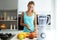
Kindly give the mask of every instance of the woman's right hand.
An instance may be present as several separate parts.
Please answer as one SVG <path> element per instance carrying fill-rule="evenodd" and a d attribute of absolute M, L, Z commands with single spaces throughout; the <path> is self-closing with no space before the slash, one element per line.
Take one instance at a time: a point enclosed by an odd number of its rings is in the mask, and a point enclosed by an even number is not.
<path fill-rule="evenodd" d="M 30 28 L 28 24 L 25 24 L 25 26 L 26 26 L 29 31 L 30 29 Z"/>

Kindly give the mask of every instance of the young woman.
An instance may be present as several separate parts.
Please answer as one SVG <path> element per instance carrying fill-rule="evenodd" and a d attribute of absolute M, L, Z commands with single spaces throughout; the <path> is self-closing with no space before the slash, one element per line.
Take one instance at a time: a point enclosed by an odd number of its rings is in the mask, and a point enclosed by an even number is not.
<path fill-rule="evenodd" d="M 22 12 L 20 23 L 20 25 L 24 26 L 24 32 L 36 32 L 37 30 L 37 21 L 36 12 L 34 12 L 34 5 L 35 5 L 33 1 L 30 1 L 27 6 L 28 8 L 29 9 L 25 12 Z M 21 21 L 24 20 L 24 23 Z"/>

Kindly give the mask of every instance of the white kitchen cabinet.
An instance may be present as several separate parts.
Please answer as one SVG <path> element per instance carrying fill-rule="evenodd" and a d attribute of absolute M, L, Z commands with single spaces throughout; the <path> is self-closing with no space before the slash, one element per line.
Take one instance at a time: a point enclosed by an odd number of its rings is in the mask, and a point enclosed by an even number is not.
<path fill-rule="evenodd" d="M 0 0 L 0 9 L 4 10 L 8 10 L 17 9 L 18 0 Z"/>

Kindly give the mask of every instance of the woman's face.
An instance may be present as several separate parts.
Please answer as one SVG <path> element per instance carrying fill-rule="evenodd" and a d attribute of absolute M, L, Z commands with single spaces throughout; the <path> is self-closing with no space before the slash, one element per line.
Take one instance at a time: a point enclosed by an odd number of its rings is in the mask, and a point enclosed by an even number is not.
<path fill-rule="evenodd" d="M 29 4 L 28 7 L 28 8 L 29 11 L 33 11 L 34 9 L 34 5 L 33 4 Z"/>

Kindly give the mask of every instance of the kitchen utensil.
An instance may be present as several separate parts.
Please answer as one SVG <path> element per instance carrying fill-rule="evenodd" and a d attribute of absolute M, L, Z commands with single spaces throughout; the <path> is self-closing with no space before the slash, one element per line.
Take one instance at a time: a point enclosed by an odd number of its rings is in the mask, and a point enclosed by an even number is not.
<path fill-rule="evenodd" d="M 11 20 L 13 20 L 13 16 L 11 16 Z"/>
<path fill-rule="evenodd" d="M 7 20 L 10 20 L 10 16 L 9 17 L 8 15 Z"/>
<path fill-rule="evenodd" d="M 16 27 L 14 23 L 14 31 Z"/>
<path fill-rule="evenodd" d="M 1 29 L 6 29 L 6 24 L 1 24 Z"/>
<path fill-rule="evenodd" d="M 12 30 L 12 23 L 10 26 L 10 30 Z"/>
<path fill-rule="evenodd" d="M 4 20 L 8 19 L 7 18 L 7 12 L 4 12 Z"/>

